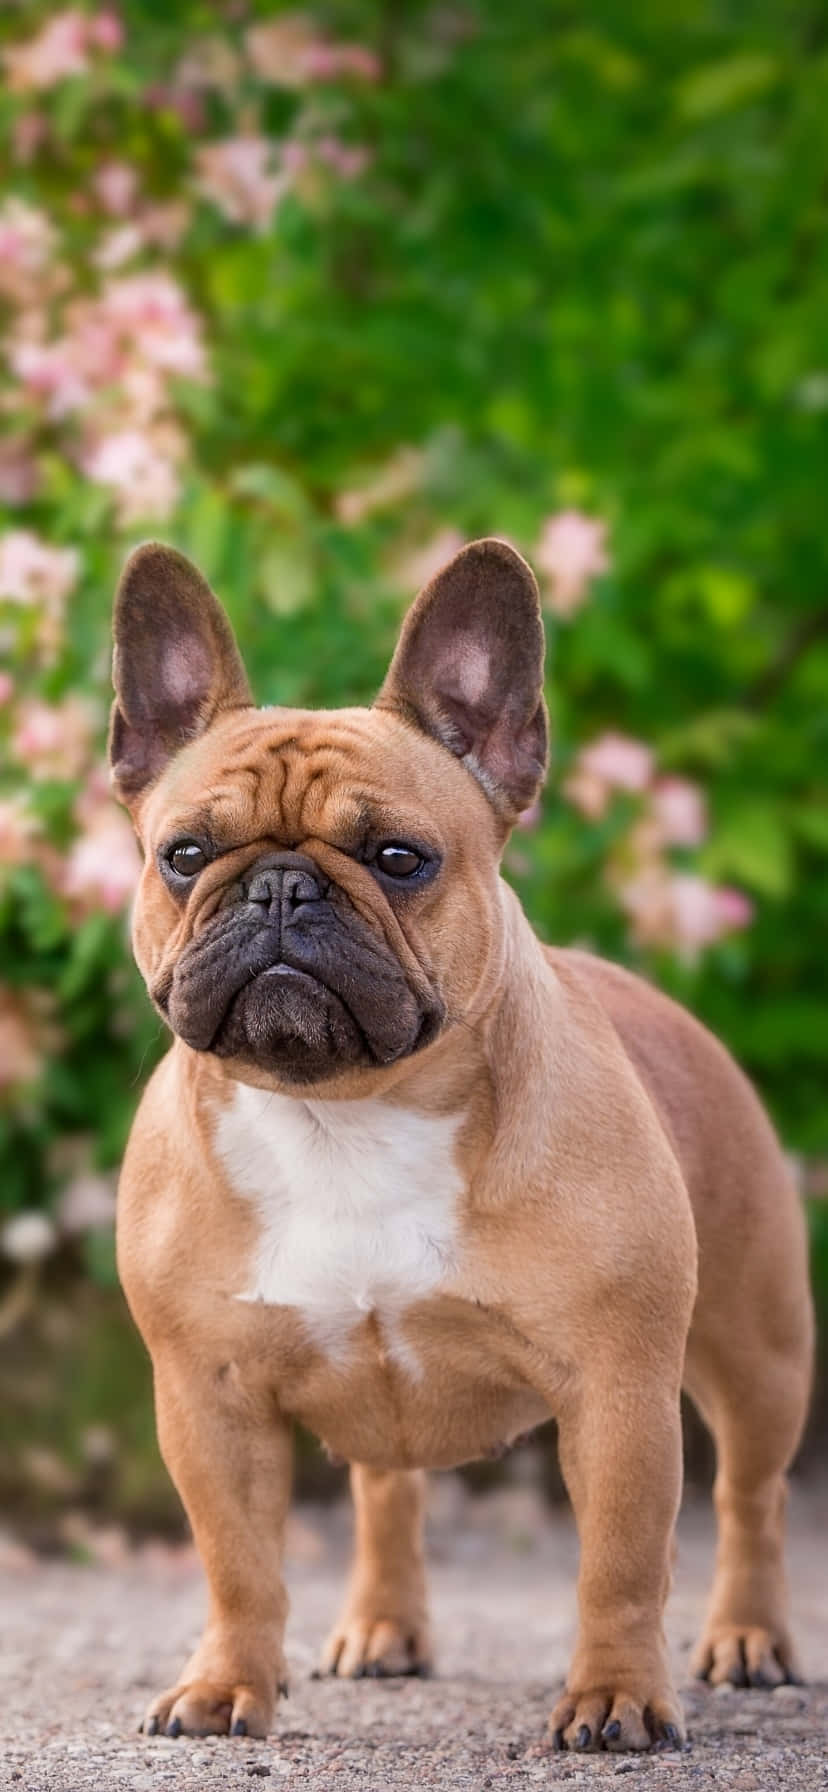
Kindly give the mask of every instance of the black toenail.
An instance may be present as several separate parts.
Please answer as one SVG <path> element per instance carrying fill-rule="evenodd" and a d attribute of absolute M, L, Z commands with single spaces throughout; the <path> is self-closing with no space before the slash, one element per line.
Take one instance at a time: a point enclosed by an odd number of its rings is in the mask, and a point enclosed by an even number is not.
<path fill-rule="evenodd" d="M 679 1732 L 674 1724 L 669 1722 L 664 1724 L 663 1731 L 665 1739 L 671 1746 L 675 1747 L 679 1745 Z"/>
<path fill-rule="evenodd" d="M 604 1728 L 602 1732 L 602 1737 L 605 1742 L 609 1742 L 617 1740 L 621 1734 L 621 1725 L 620 1720 L 616 1719 L 608 1723 Z"/>
<path fill-rule="evenodd" d="M 579 1729 L 576 1736 L 576 1749 L 583 1750 L 588 1747 L 591 1740 L 591 1731 L 588 1725 L 582 1724 Z"/>
<path fill-rule="evenodd" d="M 233 1722 L 230 1732 L 231 1736 L 239 1736 L 243 1737 L 247 1735 L 247 1725 L 244 1718 L 238 1717 Z"/>
<path fill-rule="evenodd" d="M 381 1662 L 377 1660 L 369 1662 L 364 1666 L 363 1673 L 365 1677 L 377 1679 L 383 1676 L 383 1670 Z"/>
<path fill-rule="evenodd" d="M 176 1739 L 181 1733 L 182 1727 L 180 1718 L 176 1717 L 169 1722 L 166 1728 L 166 1735 L 171 1738 Z"/>
<path fill-rule="evenodd" d="M 289 1686 L 288 1681 L 284 1680 L 279 1682 L 278 1690 L 281 1697 L 285 1698 L 289 1698 Z"/>
<path fill-rule="evenodd" d="M 564 1745 L 563 1738 L 563 1729 L 559 1728 L 553 1732 L 552 1741 L 552 1746 L 554 1750 L 559 1751 L 563 1750 Z"/>
<path fill-rule="evenodd" d="M 159 1733 L 159 1722 L 156 1715 L 151 1715 L 146 1722 L 146 1734 L 153 1736 Z"/>

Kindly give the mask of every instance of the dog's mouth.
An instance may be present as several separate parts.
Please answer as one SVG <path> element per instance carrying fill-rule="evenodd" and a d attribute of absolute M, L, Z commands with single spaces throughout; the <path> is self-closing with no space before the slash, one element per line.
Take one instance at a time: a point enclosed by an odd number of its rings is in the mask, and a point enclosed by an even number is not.
<path fill-rule="evenodd" d="M 355 1019 L 342 999 L 307 971 L 280 961 L 257 974 L 233 997 L 209 1047 L 218 1057 L 251 1061 L 291 1081 L 319 1080 L 320 1070 L 359 1064 L 366 1057 L 366 1042 Z"/>
<path fill-rule="evenodd" d="M 195 1049 L 259 1068 L 288 1083 L 305 1084 L 326 1080 L 350 1068 L 389 1065 L 419 1050 L 436 1037 L 444 1018 L 443 1004 L 435 997 L 425 1000 L 411 989 L 398 962 L 371 937 L 369 947 L 351 933 L 348 951 L 304 953 L 304 964 L 274 953 L 281 943 L 269 928 L 238 939 L 233 927 L 216 919 L 194 940 L 176 964 L 168 997 L 159 1003 L 177 1034 Z"/>

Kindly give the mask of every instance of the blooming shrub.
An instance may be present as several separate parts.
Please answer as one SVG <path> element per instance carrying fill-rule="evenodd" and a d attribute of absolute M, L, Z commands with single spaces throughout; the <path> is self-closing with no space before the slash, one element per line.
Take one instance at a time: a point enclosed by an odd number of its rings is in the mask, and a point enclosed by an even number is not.
<path fill-rule="evenodd" d="M 688 1000 L 730 1040 L 762 1085 L 792 1146 L 814 1156 L 827 1148 L 821 1065 L 828 1020 L 825 968 L 826 556 L 820 484 L 828 390 L 824 359 L 825 70 L 796 20 L 753 22 L 693 4 L 679 26 L 612 7 L 588 27 L 530 5 L 385 8 L 337 4 L 305 12 L 244 0 L 206 9 L 187 0 L 163 15 L 132 0 L 118 7 L 7 6 L 0 22 L 0 125 L 10 177 L 0 204 L 0 743 L 0 1200 L 9 1262 L 28 1262 L 110 1224 L 111 1182 L 140 1085 L 165 1039 L 127 962 L 126 917 L 139 863 L 127 818 L 109 802 L 104 766 L 110 596 L 126 548 L 156 530 L 197 558 L 234 615 L 261 700 L 323 704 L 368 698 L 380 679 L 404 602 L 465 539 L 503 532 L 535 563 L 549 626 L 555 764 L 549 790 L 518 831 L 506 861 L 542 934 L 591 945 L 637 964 Z"/>

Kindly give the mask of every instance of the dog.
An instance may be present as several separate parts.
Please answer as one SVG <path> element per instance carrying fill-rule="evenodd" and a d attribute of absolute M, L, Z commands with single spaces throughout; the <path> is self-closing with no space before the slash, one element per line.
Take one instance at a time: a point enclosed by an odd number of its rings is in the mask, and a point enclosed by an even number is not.
<path fill-rule="evenodd" d="M 110 749 L 114 790 L 133 818 L 145 858 L 132 922 L 136 960 L 174 1043 L 147 1086 L 128 1144 L 119 1192 L 118 1263 L 127 1300 L 153 1360 L 159 1445 L 191 1524 L 210 1588 L 206 1631 L 177 1683 L 151 1702 L 146 1732 L 266 1736 L 286 1681 L 281 1543 L 289 1497 L 292 1421 L 299 1420 L 351 1465 L 357 1551 L 345 1606 L 322 1655 L 322 1669 L 337 1675 L 425 1673 L 431 1661 L 423 1553 L 424 1470 L 476 1458 L 553 1416 L 580 1537 L 577 1637 L 567 1681 L 549 1719 L 557 1747 L 621 1752 L 682 1743 L 685 1732 L 662 1629 L 681 1479 L 680 1388 L 687 1390 L 716 1438 L 719 1543 L 711 1601 L 693 1669 L 710 1682 L 773 1686 L 796 1674 L 783 1564 L 784 1478 L 804 1425 L 813 1327 L 802 1216 L 776 1138 L 751 1087 L 722 1046 L 689 1014 L 636 976 L 584 952 L 542 947 L 498 868 L 511 825 L 539 794 L 547 762 L 543 629 L 536 582 L 524 560 L 503 541 L 467 545 L 415 599 L 374 706 L 324 712 L 255 707 L 227 617 L 194 566 L 170 548 L 148 543 L 129 558 L 117 593 Z"/>

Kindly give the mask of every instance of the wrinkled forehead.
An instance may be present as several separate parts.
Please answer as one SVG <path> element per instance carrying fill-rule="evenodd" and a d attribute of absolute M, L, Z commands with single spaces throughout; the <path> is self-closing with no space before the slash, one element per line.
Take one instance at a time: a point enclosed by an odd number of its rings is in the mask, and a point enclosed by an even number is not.
<path fill-rule="evenodd" d="M 397 831 L 406 825 L 440 835 L 441 784 L 455 772 L 466 778 L 443 749 L 387 711 L 358 709 L 315 711 L 252 708 L 221 715 L 204 736 L 188 745 L 173 759 L 146 802 L 142 831 L 153 840 L 178 828 L 208 826 L 218 842 L 273 837 L 290 846 L 315 836 L 347 847 L 358 845 L 369 828 L 386 825 Z"/>

